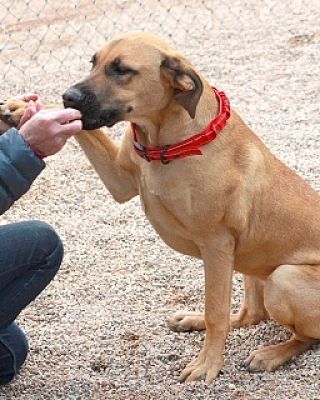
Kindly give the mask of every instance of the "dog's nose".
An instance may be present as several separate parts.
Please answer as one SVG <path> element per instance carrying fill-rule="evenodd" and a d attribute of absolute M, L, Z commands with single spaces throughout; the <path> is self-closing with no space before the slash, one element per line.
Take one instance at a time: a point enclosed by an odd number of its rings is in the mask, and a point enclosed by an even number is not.
<path fill-rule="evenodd" d="M 83 101 L 85 97 L 85 96 L 78 88 L 72 87 L 71 87 L 64 93 L 62 97 L 63 97 L 64 106 L 67 107 L 75 108 L 80 106 Z"/>

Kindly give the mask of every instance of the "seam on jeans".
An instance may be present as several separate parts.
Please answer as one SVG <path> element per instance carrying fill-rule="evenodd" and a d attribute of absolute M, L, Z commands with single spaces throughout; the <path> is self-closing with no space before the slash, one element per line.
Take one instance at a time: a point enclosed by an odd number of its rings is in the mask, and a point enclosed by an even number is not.
<path fill-rule="evenodd" d="M 59 240 L 56 246 L 52 252 L 46 256 L 42 260 L 35 263 L 28 264 L 28 270 L 30 271 L 32 267 L 40 265 L 42 265 L 42 262 L 40 261 L 44 261 L 43 264 L 44 268 L 39 268 L 34 272 L 40 271 L 44 271 L 45 269 L 45 265 L 46 267 L 49 261 L 50 263 L 50 256 L 56 252 L 58 248 L 62 246 L 62 252 L 63 250 L 63 246 L 61 242 Z M 0 311 L 0 321 L 2 320 L 5 313 L 3 309 L 1 310 Z M 33 279 L 33 275 L 26 283 L 24 284 L 30 284 L 30 283 Z M 12 294 L 14 295 L 12 296 L 16 297 L 21 293 L 19 292 L 17 292 Z M 60 266 L 62 261 L 62 259 L 59 264 L 59 268 Z M 55 277 L 53 276 L 48 283 Z M 63 260 L 63 252 L 62 254 L 62 258 Z M 52 270 L 52 268 L 48 269 L 51 270 Z M 34 297 L 33 301 L 35 299 Z M 20 312 L 22 311 L 21 309 Z"/>
<path fill-rule="evenodd" d="M 1 310 L 0 308 L 0 321 L 3 319 L 4 314 L 5 314 L 4 310 Z M 29 267 L 34 267 L 40 264 L 40 262 L 36 263 L 29 264 L 28 263 Z M 15 297 L 21 292 L 14 292 L 13 295 Z M 8 286 L 5 286 L 5 287 L 1 289 L 3 290 Z M 29 283 L 31 279 L 26 283 Z M 29 271 L 32 269 L 28 268 Z M 1 325 L 1 321 L 0 323 L 0 327 Z M 22 265 L 19 266 L 22 267 Z"/>
<path fill-rule="evenodd" d="M 17 268 L 16 266 L 12 269 L 10 270 L 13 271 L 14 271 L 22 267 L 24 267 L 28 265 L 29 267 L 33 267 L 39 265 L 41 261 L 39 260 L 40 261 L 33 262 L 29 264 L 20 264 Z M 0 271 L 0 278 L 3 274 L 4 275 L 8 272 L 1 273 Z M 45 257 L 45 258 L 46 259 L 48 256 Z M 28 269 L 29 271 L 29 268 Z"/>
<path fill-rule="evenodd" d="M 20 264 L 18 268 L 19 268 L 23 267 L 28 265 L 29 266 L 28 270 L 31 267 L 38 266 L 36 265 L 42 264 L 43 261 L 45 261 L 45 265 L 48 261 L 48 260 L 53 253 L 55 253 L 58 248 L 58 247 L 62 246 L 62 253 L 63 251 L 63 244 L 61 240 L 58 236 L 59 240 L 58 241 L 56 247 L 48 254 L 41 258 L 33 260 L 33 262 L 29 264 Z M 0 271 L 0 277 L 3 275 Z M 17 268 L 14 268 L 14 270 L 17 269 Z M 1 181 L 1 177 L 0 175 L 0 179 Z"/>

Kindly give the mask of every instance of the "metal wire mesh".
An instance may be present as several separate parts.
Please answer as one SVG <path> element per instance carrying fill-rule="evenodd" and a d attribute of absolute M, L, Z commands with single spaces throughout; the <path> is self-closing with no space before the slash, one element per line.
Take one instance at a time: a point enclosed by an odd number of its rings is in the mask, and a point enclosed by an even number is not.
<path fill-rule="evenodd" d="M 150 31 L 168 39 L 182 51 L 211 82 L 232 95 L 231 102 L 236 109 L 240 104 L 242 114 L 253 128 L 260 131 L 273 132 L 273 138 L 289 134 L 293 137 L 303 131 L 314 141 L 314 130 L 309 122 L 319 123 L 318 101 L 319 95 L 319 78 L 318 67 L 320 63 L 319 28 L 320 12 L 318 0 L 284 0 L 280 2 L 275 0 L 236 0 L 216 1 L 196 0 L 192 2 L 180 0 L 79 0 L 2 0 L 0 4 L 0 68 L 2 80 L 0 87 L 0 99 L 35 89 L 55 101 L 60 101 L 62 91 L 76 80 L 83 78 L 90 68 L 89 59 L 107 41 L 119 34 L 132 31 Z M 299 168 L 300 149 L 297 144 L 295 166 Z M 312 170 L 303 172 L 313 180 L 315 164 Z M 259 114 L 259 125 L 255 126 L 256 117 L 252 113 Z M 268 145 L 272 145 L 268 134 L 264 139 Z"/>
<path fill-rule="evenodd" d="M 294 56 L 302 46 L 316 43 L 319 38 L 319 31 L 315 32 L 312 25 L 317 26 L 320 14 L 316 0 L 307 2 L 267 1 L 258 0 L 249 2 L 239 0 L 222 2 L 199 0 L 191 3 L 182 1 L 160 0 L 135 1 L 131 0 L 73 0 L 66 2 L 62 0 L 2 0 L 0 7 L 0 68 L 3 79 L 10 80 L 16 84 L 28 80 L 34 83 L 39 75 L 57 72 L 67 74 L 86 68 L 91 54 L 95 51 L 107 40 L 120 33 L 135 30 L 149 30 L 168 38 L 184 51 L 211 77 L 221 79 L 221 63 L 226 73 L 230 64 L 236 64 L 239 70 L 250 63 L 251 73 L 245 78 L 251 89 L 255 89 L 254 79 L 261 79 L 261 74 L 255 74 L 257 69 L 266 73 L 270 69 L 281 69 L 281 63 L 288 54 Z M 311 78 L 315 77 L 310 69 L 307 73 Z M 244 47 L 248 48 L 245 54 L 241 51 Z M 308 79 L 311 84 L 316 79 Z M 299 28 L 303 25 L 303 33 Z"/>
<path fill-rule="evenodd" d="M 78 1 L 50 0 L 2 0 L 0 7 L 0 66 L 3 78 L 17 80 L 40 70 L 47 73 L 58 71 L 68 72 L 69 68 L 81 68 L 84 61 L 88 61 L 90 54 L 107 40 L 119 33 L 135 30 L 149 30 L 168 38 L 192 56 L 200 64 L 208 63 L 212 54 L 220 54 L 216 51 L 219 46 L 227 47 L 230 40 L 236 35 L 238 46 L 249 46 L 254 42 L 256 51 L 272 56 L 279 51 L 278 35 L 292 33 L 293 46 L 314 41 L 314 33 L 304 32 L 294 37 L 295 31 L 299 31 L 300 20 L 315 20 L 319 15 L 316 1 L 303 2 L 251 1 L 201 1 L 189 2 L 166 0 L 135 1 L 131 0 L 83 0 Z M 261 62 L 258 57 L 255 62 Z"/>
<path fill-rule="evenodd" d="M 0 7 L 0 69 L 3 80 L 12 88 L 19 91 L 36 86 L 45 77 L 48 83 L 70 75 L 70 81 L 84 75 L 84 71 L 88 71 L 91 55 L 109 39 L 121 33 L 137 30 L 148 30 L 167 38 L 183 51 L 210 80 L 221 82 L 225 89 L 237 87 L 237 99 L 244 104 L 248 103 L 248 97 L 257 97 L 268 104 L 273 96 L 277 99 L 285 84 L 289 93 L 301 92 L 302 86 L 306 96 L 300 99 L 302 103 L 316 97 L 318 77 L 317 73 L 319 33 L 318 24 L 320 13 L 317 0 L 299 1 L 256 0 L 252 1 L 230 0 L 225 2 L 198 0 L 193 2 L 166 0 L 135 1 L 131 0 L 69 0 L 2 0 Z M 272 93 L 267 92 L 272 83 Z M 316 108 L 316 103 L 310 106 Z"/>
<path fill-rule="evenodd" d="M 64 67 L 68 69 L 71 60 L 74 67 L 76 61 L 80 65 L 97 47 L 116 34 L 130 30 L 151 30 L 161 32 L 162 35 L 171 37 L 176 40 L 183 39 L 195 34 L 192 24 L 193 14 L 187 11 L 191 7 L 186 4 L 181 7 L 179 3 L 175 7 L 174 2 L 153 0 L 145 2 L 124 1 L 86 0 L 66 2 L 62 0 L 13 1 L 5 0 L 0 4 L 1 38 L 1 66 L 4 77 L 17 79 L 17 73 L 25 73 L 26 69 L 40 66 L 43 71 L 48 72 L 55 71 Z M 206 26 L 210 28 L 212 14 L 204 2 L 201 2 L 202 12 L 202 17 Z M 179 27 L 179 32 L 171 28 Z"/>

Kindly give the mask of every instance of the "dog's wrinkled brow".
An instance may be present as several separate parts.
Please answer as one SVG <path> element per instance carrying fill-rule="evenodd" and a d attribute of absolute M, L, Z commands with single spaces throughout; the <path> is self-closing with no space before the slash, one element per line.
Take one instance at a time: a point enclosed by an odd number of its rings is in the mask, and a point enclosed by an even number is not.
<path fill-rule="evenodd" d="M 123 62 L 120 57 L 116 57 L 107 67 L 106 65 L 106 73 L 108 76 L 112 76 L 137 75 L 138 71 Z"/>

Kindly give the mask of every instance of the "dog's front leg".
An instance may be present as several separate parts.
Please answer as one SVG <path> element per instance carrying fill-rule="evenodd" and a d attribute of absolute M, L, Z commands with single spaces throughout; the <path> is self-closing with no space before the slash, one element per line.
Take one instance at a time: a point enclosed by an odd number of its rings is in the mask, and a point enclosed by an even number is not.
<path fill-rule="evenodd" d="M 128 156 L 121 153 L 120 147 L 102 130 L 93 130 L 91 131 L 82 131 L 75 136 L 90 162 L 96 171 L 100 178 L 115 200 L 121 203 L 129 200 L 140 193 L 134 177 L 134 168 L 130 165 Z"/>
<path fill-rule="evenodd" d="M 234 262 L 234 238 L 227 232 L 225 232 L 209 242 L 206 242 L 201 248 L 202 257 L 204 261 L 205 275 L 205 314 L 206 334 L 204 344 L 197 359 L 191 362 L 184 370 L 181 375 L 181 380 L 186 382 L 203 379 L 208 383 L 212 382 L 217 376 L 223 365 L 223 356 L 226 338 L 230 328 L 230 306 L 232 282 L 232 277 Z"/>

